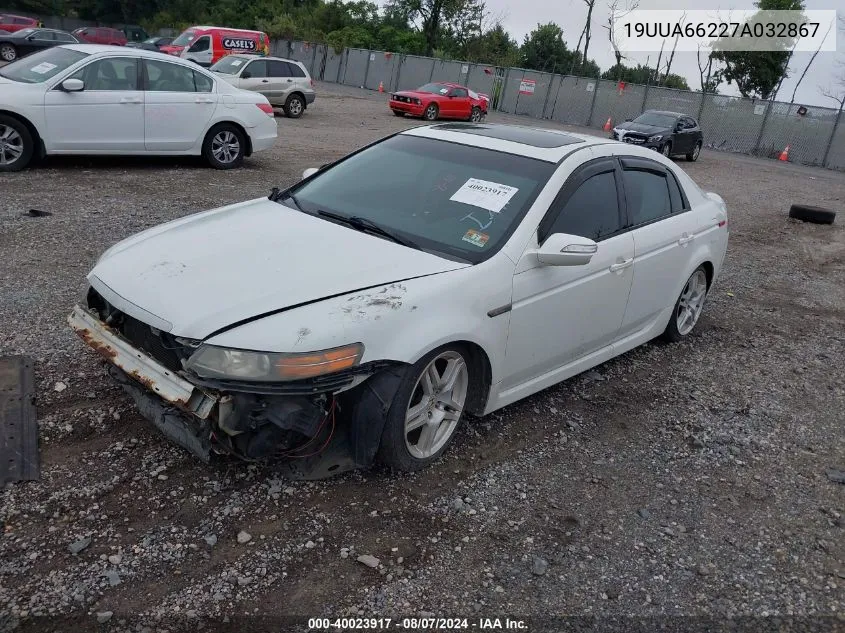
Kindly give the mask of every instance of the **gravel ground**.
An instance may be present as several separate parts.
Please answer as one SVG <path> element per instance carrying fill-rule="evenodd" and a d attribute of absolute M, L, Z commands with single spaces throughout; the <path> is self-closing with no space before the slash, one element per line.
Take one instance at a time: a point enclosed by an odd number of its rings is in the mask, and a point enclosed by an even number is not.
<path fill-rule="evenodd" d="M 845 217 L 832 227 L 800 224 L 785 217 L 791 201 L 830 206 L 845 214 L 845 174 L 705 151 L 698 163 L 682 165 L 702 187 L 719 192 L 729 204 L 731 239 L 726 264 L 693 337 L 679 345 L 653 343 L 483 419 L 470 420 L 445 458 L 422 474 L 355 473 L 319 483 L 287 482 L 273 466 L 203 465 L 160 438 L 105 375 L 103 364 L 70 333 L 64 317 L 85 289 L 84 276 L 105 247 L 148 226 L 206 209 L 268 194 L 272 186 L 293 183 L 305 167 L 316 166 L 413 122 L 391 116 L 380 95 L 323 84 L 316 103 L 298 122 L 281 118 L 277 147 L 248 160 L 242 170 L 217 173 L 195 160 L 52 159 L 24 173 L 0 176 L 0 353 L 36 357 L 42 481 L 13 485 L 0 493 L 0 627 L 45 628 L 50 615 L 84 616 L 114 630 L 170 630 L 205 618 L 270 616 L 275 630 L 286 630 L 288 616 L 496 616 L 684 616 L 687 624 L 740 616 L 796 616 L 812 630 L 841 630 L 845 621 L 812 619 L 839 615 L 845 610 L 844 488 L 831 469 L 845 470 L 845 369 Z M 23 217 L 28 208 L 51 211 L 51 217 Z M 493 114 L 490 121 L 537 122 Z"/>

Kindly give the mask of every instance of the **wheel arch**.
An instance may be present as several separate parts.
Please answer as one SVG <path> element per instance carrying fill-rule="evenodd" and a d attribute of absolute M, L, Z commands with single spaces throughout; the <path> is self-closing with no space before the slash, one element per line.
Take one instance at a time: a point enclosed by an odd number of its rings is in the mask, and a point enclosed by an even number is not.
<path fill-rule="evenodd" d="M 0 108 L 0 115 L 12 118 L 18 121 L 27 128 L 36 143 L 37 156 L 42 157 L 46 154 L 44 141 L 38 129 L 32 121 L 26 117 L 14 111 Z"/>

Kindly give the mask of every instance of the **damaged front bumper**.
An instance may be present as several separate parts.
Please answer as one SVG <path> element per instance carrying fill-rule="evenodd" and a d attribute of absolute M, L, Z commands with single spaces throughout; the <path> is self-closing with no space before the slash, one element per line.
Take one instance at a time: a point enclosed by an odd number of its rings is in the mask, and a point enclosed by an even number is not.
<path fill-rule="evenodd" d="M 140 413 L 166 437 L 207 463 L 213 454 L 226 454 L 250 461 L 273 457 L 286 457 L 290 476 L 303 479 L 318 479 L 356 468 L 369 466 L 380 435 L 380 425 L 366 429 L 361 421 L 336 427 L 337 395 L 365 378 L 364 373 L 376 371 L 383 366 L 377 364 L 364 371 L 359 366 L 356 375 L 328 376 L 305 384 L 255 385 L 254 391 L 245 383 L 195 380 L 188 373 L 173 371 L 125 338 L 119 326 L 113 327 L 100 320 L 95 310 L 77 304 L 68 317 L 68 322 L 84 342 L 110 363 L 109 373 L 133 399 Z"/>

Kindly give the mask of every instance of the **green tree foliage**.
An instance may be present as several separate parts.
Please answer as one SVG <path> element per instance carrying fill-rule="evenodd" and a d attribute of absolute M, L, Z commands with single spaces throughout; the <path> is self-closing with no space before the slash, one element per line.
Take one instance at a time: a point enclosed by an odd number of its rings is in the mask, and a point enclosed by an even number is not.
<path fill-rule="evenodd" d="M 659 77 L 656 70 L 648 66 L 639 64 L 634 67 L 629 67 L 622 64 L 617 64 L 610 68 L 601 75 L 602 79 L 617 81 L 621 81 L 633 84 L 641 84 L 660 85 L 666 87 L 685 90 L 690 89 L 685 78 L 675 74 L 671 73 L 664 77 L 661 73 Z"/>
<path fill-rule="evenodd" d="M 767 99 L 771 97 L 783 78 L 788 77 L 788 67 L 791 56 L 792 41 L 783 40 L 782 50 L 766 51 L 744 51 L 718 50 L 719 42 L 715 46 L 716 50 L 713 54 L 713 58 L 723 63 L 724 67 L 716 73 L 716 79 L 735 85 L 743 97 Z M 769 22 L 765 12 L 775 10 L 802 11 L 804 7 L 803 0 L 759 0 L 756 5 L 760 10 L 750 22 L 760 21 Z"/>
<path fill-rule="evenodd" d="M 578 75 L 596 77 L 599 73 L 599 67 L 592 59 L 583 64 L 580 54 L 569 49 L 564 39 L 561 27 L 554 23 L 548 23 L 543 25 L 538 24 L 537 28 L 526 36 L 520 51 L 520 61 L 522 66 L 526 68 L 540 71 L 556 73 L 566 73 L 573 72 Z"/>

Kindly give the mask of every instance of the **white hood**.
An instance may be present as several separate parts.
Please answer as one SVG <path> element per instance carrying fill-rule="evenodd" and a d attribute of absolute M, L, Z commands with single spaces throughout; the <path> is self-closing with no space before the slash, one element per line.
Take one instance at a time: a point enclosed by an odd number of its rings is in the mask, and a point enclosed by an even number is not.
<path fill-rule="evenodd" d="M 468 266 L 347 228 L 263 198 L 192 216 L 151 229 L 125 240 L 106 252 L 87 278 L 115 307 L 149 324 L 179 336 L 199 339 L 241 320 L 361 289 L 461 268 Z"/>

